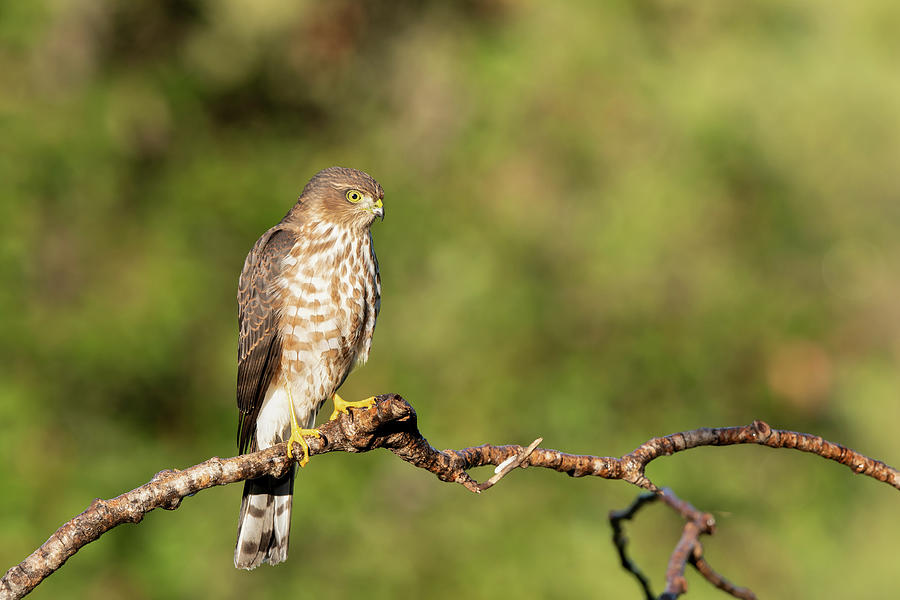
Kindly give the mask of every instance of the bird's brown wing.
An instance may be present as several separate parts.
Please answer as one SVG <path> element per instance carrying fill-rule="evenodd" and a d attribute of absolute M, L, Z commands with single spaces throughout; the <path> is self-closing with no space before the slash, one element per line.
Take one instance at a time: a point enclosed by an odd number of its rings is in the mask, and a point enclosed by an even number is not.
<path fill-rule="evenodd" d="M 276 226 L 261 237 L 248 255 L 240 277 L 238 293 L 239 317 L 238 375 L 237 382 L 237 405 L 239 410 L 238 449 L 243 453 L 249 448 L 254 437 L 256 421 L 268 387 L 278 372 L 281 356 L 281 337 L 278 327 L 277 291 L 274 285 L 281 273 L 284 258 L 297 241 L 297 233 Z"/>

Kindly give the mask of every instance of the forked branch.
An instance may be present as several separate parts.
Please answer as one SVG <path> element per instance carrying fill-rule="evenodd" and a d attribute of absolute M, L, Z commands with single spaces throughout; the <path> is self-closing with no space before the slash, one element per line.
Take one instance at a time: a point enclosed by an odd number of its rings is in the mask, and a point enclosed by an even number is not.
<path fill-rule="evenodd" d="M 734 586 L 712 570 L 703 558 L 698 536 L 713 533 L 713 518 L 655 485 L 645 475 L 646 466 L 656 458 L 700 446 L 756 443 L 774 448 L 794 448 L 845 464 L 857 473 L 869 476 L 900 489 L 900 474 L 895 468 L 817 436 L 773 429 L 761 421 L 742 427 L 704 428 L 651 439 L 621 458 L 577 455 L 537 447 L 541 439 L 526 447 L 518 445 L 493 446 L 488 444 L 461 450 L 435 450 L 419 432 L 415 410 L 397 394 L 379 396 L 374 406 L 328 422 L 320 428 L 321 436 L 307 438 L 311 455 L 339 451 L 360 453 L 383 447 L 417 467 L 430 471 L 443 481 L 459 483 L 476 494 L 488 489 L 515 468 L 540 467 L 562 472 L 574 477 L 590 476 L 627 481 L 654 494 L 641 497 L 659 499 L 686 519 L 685 530 L 671 557 L 667 573 L 667 588 L 662 597 L 673 598 L 685 591 L 684 570 L 689 563 L 717 587 L 739 598 L 753 598 L 752 592 Z M 291 465 L 284 443 L 264 450 L 226 459 L 215 457 L 184 470 L 161 470 L 148 483 L 110 500 L 95 499 L 86 510 L 64 524 L 38 549 L 0 578 L 0 600 L 24 597 L 77 551 L 120 523 L 139 523 L 145 514 L 156 508 L 176 509 L 184 497 L 205 489 L 267 475 L 282 476 Z M 471 468 L 488 465 L 497 465 L 494 476 L 481 484 L 467 474 Z M 627 561 L 623 545 L 619 548 L 625 565 Z"/>

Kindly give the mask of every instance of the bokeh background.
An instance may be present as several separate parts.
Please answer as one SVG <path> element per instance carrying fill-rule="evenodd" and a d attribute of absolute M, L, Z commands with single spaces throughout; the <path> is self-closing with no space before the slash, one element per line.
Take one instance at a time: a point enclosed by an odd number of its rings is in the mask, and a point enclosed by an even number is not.
<path fill-rule="evenodd" d="M 387 218 L 373 227 L 384 283 L 383 307 L 370 362 L 342 388 L 347 399 L 398 391 L 415 404 L 425 434 L 437 448 L 545 439 L 545 445 L 579 453 L 620 455 L 655 434 L 764 419 L 777 426 L 815 432 L 893 464 L 900 463 L 900 35 L 900 3 L 890 0 L 822 4 L 812 0 L 458 1 L 132 0 L 14 0 L 0 3 L 0 565 L 16 564 L 95 497 L 111 497 L 145 482 L 157 471 L 235 453 L 236 282 L 245 254 L 259 235 L 283 216 L 313 172 L 336 163 L 368 170 L 385 186 Z M 241 485 L 204 491 L 173 512 L 152 512 L 139 526 L 123 525 L 82 550 L 35 591 L 34 598 L 318 597 L 323 598 L 640 597 L 635 584 L 618 566 L 605 517 L 608 510 L 625 506 L 637 492 L 629 485 L 525 470 L 478 498 L 382 453 L 317 457 L 298 477 L 290 562 L 248 573 L 231 567 Z M 828 597 L 883 598 L 895 594 L 900 517 L 897 491 L 813 456 L 754 447 L 697 450 L 653 463 L 650 476 L 716 516 L 721 529 L 705 546 L 713 566 L 767 598 Z M 681 523 L 657 506 L 629 528 L 634 555 L 658 586 Z M 723 597 L 691 573 L 690 598 Z"/>

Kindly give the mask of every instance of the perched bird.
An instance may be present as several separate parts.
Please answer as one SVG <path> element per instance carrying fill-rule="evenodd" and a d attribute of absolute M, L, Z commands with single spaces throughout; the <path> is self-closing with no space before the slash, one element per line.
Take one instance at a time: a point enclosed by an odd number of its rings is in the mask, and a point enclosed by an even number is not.
<path fill-rule="evenodd" d="M 297 442 L 302 446 L 301 468 L 308 460 L 308 446 L 301 435 L 319 435 L 313 427 L 318 410 L 331 397 L 336 407 L 331 419 L 350 408 L 372 406 L 373 398 L 357 402 L 345 402 L 335 393 L 354 367 L 367 361 L 380 304 L 380 277 L 370 230 L 373 220 L 384 215 L 382 187 L 369 174 L 349 168 L 333 167 L 320 171 L 307 183 L 297 202 L 280 223 L 263 233 L 247 256 L 238 284 L 239 328 L 237 403 L 239 410 L 238 445 L 240 452 L 264 449 L 283 441 Z M 252 569 L 264 562 L 276 565 L 287 558 L 295 468 L 280 480 L 271 476 L 245 481 L 234 558 L 235 568 Z"/>

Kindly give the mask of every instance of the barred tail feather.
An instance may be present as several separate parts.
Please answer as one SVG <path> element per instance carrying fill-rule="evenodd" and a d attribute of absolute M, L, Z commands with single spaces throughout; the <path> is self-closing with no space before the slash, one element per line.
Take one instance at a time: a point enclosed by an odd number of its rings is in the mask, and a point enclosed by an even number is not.
<path fill-rule="evenodd" d="M 241 569 L 252 569 L 265 562 L 273 565 L 285 561 L 288 553 L 292 500 L 295 468 L 290 473 L 279 479 L 268 476 L 245 482 L 239 518 L 237 541 L 234 556 L 234 567 Z"/>

